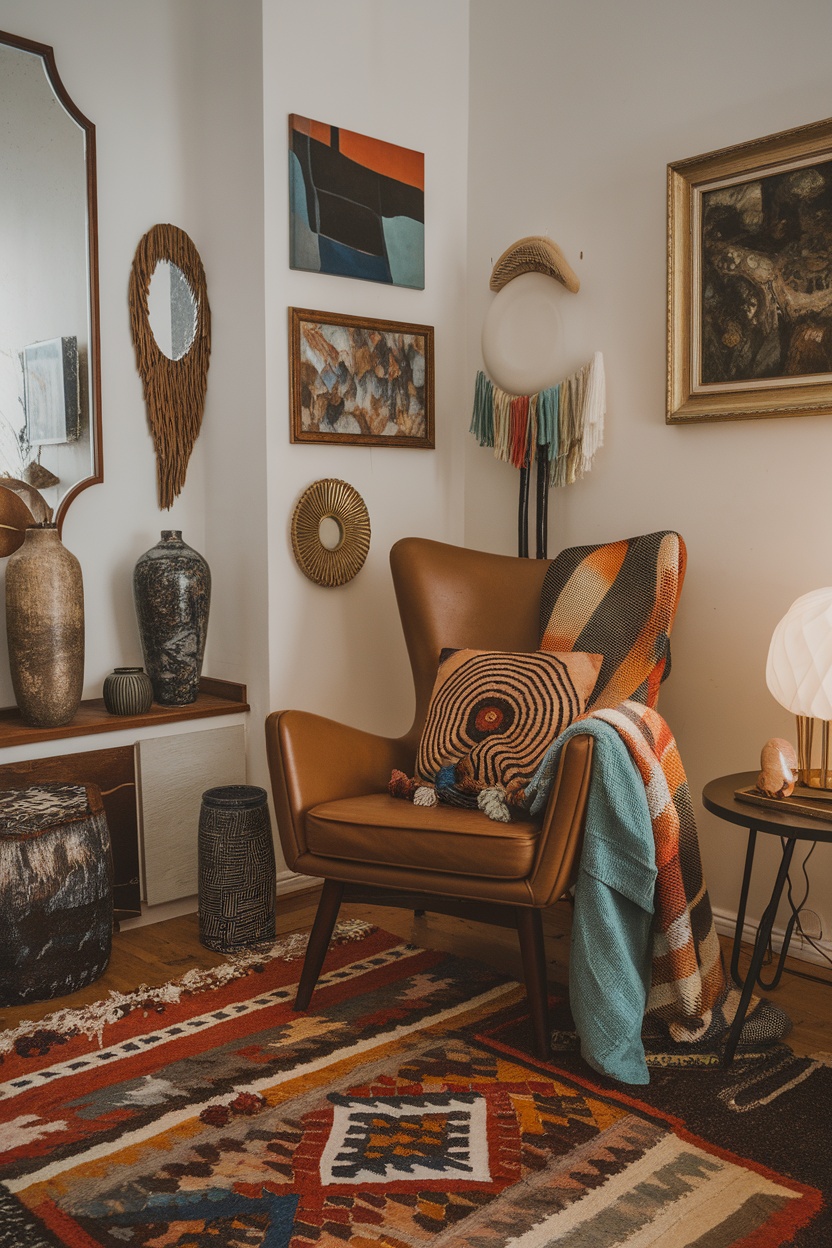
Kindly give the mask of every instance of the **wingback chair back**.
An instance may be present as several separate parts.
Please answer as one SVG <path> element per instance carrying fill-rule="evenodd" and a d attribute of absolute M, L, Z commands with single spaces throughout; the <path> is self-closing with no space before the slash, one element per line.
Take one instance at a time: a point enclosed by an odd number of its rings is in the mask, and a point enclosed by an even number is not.
<path fill-rule="evenodd" d="M 414 681 L 415 711 L 412 727 L 399 738 L 380 737 L 303 711 L 275 711 L 266 721 L 266 739 L 278 827 L 287 865 L 300 873 L 325 879 L 298 989 L 295 1008 L 306 1009 L 317 982 L 343 897 L 358 894 L 359 900 L 437 910 L 517 927 L 537 1053 L 544 1057 L 549 1047 L 546 965 L 541 912 L 559 898 L 574 880 L 585 820 L 593 754 L 593 737 L 579 731 L 564 744 L 543 822 L 520 816 L 507 823 L 490 821 L 482 811 L 442 805 L 427 808 L 396 799 L 388 791 L 392 768 L 411 775 L 443 648 L 535 652 L 552 622 L 563 648 L 611 655 L 605 688 L 655 685 L 667 665 L 667 641 L 684 569 L 684 544 L 641 539 L 637 561 L 618 550 L 601 557 L 601 568 L 614 569 L 613 609 L 600 588 L 611 577 L 599 574 L 598 556 L 566 551 L 552 563 L 473 551 L 425 539 L 407 538 L 392 547 L 391 568 Z M 649 549 L 654 550 L 653 583 L 664 606 L 654 609 L 642 584 L 628 590 L 628 569 L 650 569 Z M 675 549 L 678 567 L 668 581 L 663 569 L 673 563 Z"/>
<path fill-rule="evenodd" d="M 548 562 L 479 552 L 425 539 L 409 538 L 398 541 L 391 550 L 390 562 L 398 606 L 412 670 L 416 701 L 414 721 L 404 739 L 416 752 L 437 672 L 440 651 L 445 647 L 511 651 L 533 651 L 538 648 L 541 592 Z"/>

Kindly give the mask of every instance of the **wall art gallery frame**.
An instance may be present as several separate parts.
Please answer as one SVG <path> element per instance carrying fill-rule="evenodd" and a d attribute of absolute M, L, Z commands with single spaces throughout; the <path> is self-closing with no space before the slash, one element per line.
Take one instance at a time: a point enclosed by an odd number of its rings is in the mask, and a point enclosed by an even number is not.
<path fill-rule="evenodd" d="M 290 434 L 292 443 L 316 442 L 430 449 L 434 446 L 434 328 L 429 326 L 289 307 Z"/>
<path fill-rule="evenodd" d="M 667 423 L 681 423 L 808 414 L 832 410 L 832 118 L 668 165 Z"/>

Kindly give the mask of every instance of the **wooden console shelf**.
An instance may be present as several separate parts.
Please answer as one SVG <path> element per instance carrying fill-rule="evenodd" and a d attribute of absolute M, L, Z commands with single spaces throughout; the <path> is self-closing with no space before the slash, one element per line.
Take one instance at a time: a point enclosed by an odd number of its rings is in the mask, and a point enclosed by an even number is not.
<path fill-rule="evenodd" d="M 186 706 L 167 707 L 154 704 L 147 713 L 134 716 L 121 716 L 110 714 L 105 708 L 103 699 L 84 700 L 72 722 L 57 728 L 35 728 L 22 724 L 18 707 L 0 709 L 0 749 L 15 746 L 32 744 L 47 741 L 149 726 L 187 720 L 219 716 L 249 711 L 246 685 L 204 677 L 200 680 L 200 692 L 196 701 Z"/>

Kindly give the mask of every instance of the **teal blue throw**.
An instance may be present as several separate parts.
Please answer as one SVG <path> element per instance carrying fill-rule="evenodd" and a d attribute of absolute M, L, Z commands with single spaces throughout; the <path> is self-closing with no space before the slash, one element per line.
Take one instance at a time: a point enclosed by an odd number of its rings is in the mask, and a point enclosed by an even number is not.
<path fill-rule="evenodd" d="M 569 987 L 570 1004 L 584 1059 L 595 1069 L 622 1082 L 641 1085 L 649 1082 L 641 1034 L 651 975 L 652 945 L 651 933 L 656 873 L 653 830 L 643 781 L 618 731 L 604 720 L 588 718 L 571 725 L 555 742 L 525 792 L 533 815 L 543 813 L 564 743 L 575 733 L 588 733 L 595 741 L 584 842 L 576 887 L 570 958 Z"/>

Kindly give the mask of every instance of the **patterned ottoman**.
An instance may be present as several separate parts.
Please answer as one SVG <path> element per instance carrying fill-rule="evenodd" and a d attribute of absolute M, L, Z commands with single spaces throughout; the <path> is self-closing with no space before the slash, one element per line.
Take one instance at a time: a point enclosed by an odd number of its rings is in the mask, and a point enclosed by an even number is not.
<path fill-rule="evenodd" d="M 109 831 L 98 786 L 47 783 L 0 792 L 0 1006 L 50 999 L 73 992 L 97 979 L 105 971 L 110 958 L 113 918 L 111 849 Z"/>

